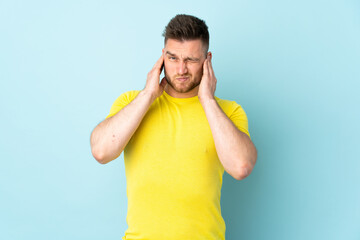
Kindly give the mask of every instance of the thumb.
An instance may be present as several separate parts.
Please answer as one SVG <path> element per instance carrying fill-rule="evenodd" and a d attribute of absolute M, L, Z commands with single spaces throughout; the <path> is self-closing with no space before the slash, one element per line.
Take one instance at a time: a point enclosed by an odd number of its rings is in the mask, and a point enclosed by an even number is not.
<path fill-rule="evenodd" d="M 160 83 L 160 86 L 163 90 L 167 84 L 166 78 L 164 77 L 163 77 Z"/>

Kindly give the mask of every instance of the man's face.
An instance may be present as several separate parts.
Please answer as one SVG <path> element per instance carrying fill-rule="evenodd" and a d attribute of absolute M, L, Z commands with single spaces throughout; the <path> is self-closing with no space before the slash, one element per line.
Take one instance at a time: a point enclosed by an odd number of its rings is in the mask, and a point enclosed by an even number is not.
<path fill-rule="evenodd" d="M 204 52 L 203 45 L 200 39 L 196 40 L 183 41 L 183 42 L 176 40 L 172 39 L 168 39 L 165 46 L 163 50 L 164 58 L 164 65 L 165 75 L 167 82 L 173 90 L 179 93 L 188 93 L 192 91 L 197 92 L 197 88 L 200 83 L 202 77 L 203 71 L 203 64 L 205 60 L 205 56 Z"/>

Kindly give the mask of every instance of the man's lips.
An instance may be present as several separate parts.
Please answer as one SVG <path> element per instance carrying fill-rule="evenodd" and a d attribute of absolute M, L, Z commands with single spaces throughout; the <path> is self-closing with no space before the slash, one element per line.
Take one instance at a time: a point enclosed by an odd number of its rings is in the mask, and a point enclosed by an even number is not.
<path fill-rule="evenodd" d="M 185 81 L 189 79 L 189 77 L 177 77 L 176 80 L 184 82 L 182 81 Z"/>

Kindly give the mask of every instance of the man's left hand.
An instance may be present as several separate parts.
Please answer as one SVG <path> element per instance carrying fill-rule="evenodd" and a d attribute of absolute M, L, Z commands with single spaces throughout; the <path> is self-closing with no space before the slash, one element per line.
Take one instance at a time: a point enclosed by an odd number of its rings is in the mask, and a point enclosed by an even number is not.
<path fill-rule="evenodd" d="M 214 99 L 214 92 L 215 94 L 217 80 L 215 76 L 211 61 L 212 56 L 212 52 L 209 52 L 206 59 L 203 64 L 203 74 L 199 88 L 198 95 L 200 101 L 205 101 L 210 99 Z"/>

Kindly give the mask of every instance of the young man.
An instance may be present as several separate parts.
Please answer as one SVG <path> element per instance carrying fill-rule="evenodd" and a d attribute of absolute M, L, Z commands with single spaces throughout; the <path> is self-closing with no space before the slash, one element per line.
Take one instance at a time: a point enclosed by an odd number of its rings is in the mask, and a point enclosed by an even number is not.
<path fill-rule="evenodd" d="M 225 224 L 221 215 L 220 198 L 223 174 L 225 170 L 238 181 L 249 175 L 255 164 L 257 156 L 256 149 L 250 139 L 246 114 L 239 104 L 233 101 L 223 100 L 214 96 L 217 81 L 211 63 L 212 53 L 208 52 L 209 42 L 209 34 L 205 22 L 195 17 L 187 15 L 176 15 L 164 30 L 165 46 L 160 57 L 148 75 L 145 87 L 142 91 L 130 91 L 123 94 L 115 101 L 107 118 L 94 129 L 91 136 L 92 153 L 98 162 L 105 164 L 117 158 L 123 150 L 127 183 L 128 208 L 127 217 L 128 228 L 123 239 L 175 240 L 180 239 L 225 239 Z M 160 81 L 162 67 L 166 76 Z"/>

